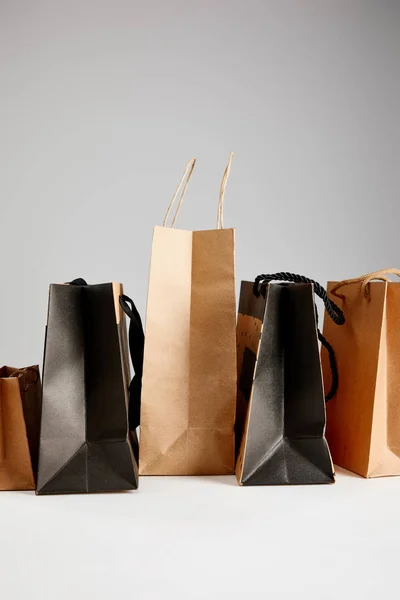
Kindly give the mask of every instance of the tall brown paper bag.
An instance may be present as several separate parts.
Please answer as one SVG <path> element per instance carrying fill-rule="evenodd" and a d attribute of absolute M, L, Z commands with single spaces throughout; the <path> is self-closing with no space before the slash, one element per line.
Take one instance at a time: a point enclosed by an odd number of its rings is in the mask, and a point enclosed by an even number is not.
<path fill-rule="evenodd" d="M 338 465 L 366 477 L 400 475 L 400 283 L 391 281 L 384 275 L 392 273 L 400 276 L 400 269 L 385 269 L 353 279 L 328 283 L 328 291 L 345 313 L 346 323 L 341 329 L 333 326 L 325 315 L 324 333 L 333 346 L 337 360 L 340 382 L 336 396 L 327 403 L 327 429 L 326 434 L 334 462 Z M 329 379 L 329 366 L 326 353 L 322 350 L 322 361 L 325 380 Z"/>
<path fill-rule="evenodd" d="M 173 228 L 195 165 L 195 159 L 189 162 L 169 207 L 162 227 L 155 227 L 152 248 L 147 307 L 141 413 L 139 471 L 141 475 L 203 475 L 232 474 L 234 469 L 234 429 L 236 394 L 236 314 L 234 268 L 234 229 L 223 229 L 223 200 L 232 158 L 232 153 L 221 184 L 216 230 L 192 231 L 177 230 Z M 185 179 L 186 180 L 171 227 L 167 227 L 167 219 Z"/>

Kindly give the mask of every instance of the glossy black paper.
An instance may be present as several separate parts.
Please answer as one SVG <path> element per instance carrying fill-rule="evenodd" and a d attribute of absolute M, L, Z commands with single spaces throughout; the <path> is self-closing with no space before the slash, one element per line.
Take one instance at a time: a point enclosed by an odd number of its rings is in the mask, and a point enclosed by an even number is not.
<path fill-rule="evenodd" d="M 138 484 L 138 474 L 128 430 L 128 382 L 125 367 L 128 363 L 126 334 L 117 323 L 114 297 L 112 284 L 84 285 L 51 285 L 50 290 L 43 373 L 43 397 L 37 494 L 48 494 L 111 491 L 136 489 Z"/>
<path fill-rule="evenodd" d="M 250 349 L 245 349 L 239 371 L 239 399 L 248 403 L 252 395 L 243 463 L 241 483 L 245 485 L 301 484 L 329 483 L 334 481 L 333 466 L 325 436 L 325 404 L 316 323 L 313 286 L 309 284 L 268 284 L 265 298 L 253 296 L 253 283 L 242 282 L 239 310 L 239 314 L 261 320 L 263 324 L 258 359 Z M 244 421 L 239 419 L 237 429 L 238 436 L 242 437 L 244 430 Z"/>

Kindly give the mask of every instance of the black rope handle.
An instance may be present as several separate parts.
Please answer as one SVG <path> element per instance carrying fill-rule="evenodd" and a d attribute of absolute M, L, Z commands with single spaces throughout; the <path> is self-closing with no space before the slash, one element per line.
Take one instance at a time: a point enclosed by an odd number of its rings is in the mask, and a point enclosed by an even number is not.
<path fill-rule="evenodd" d="M 88 285 L 86 281 L 87 280 L 85 280 L 81 278 L 77 278 L 70 282 L 68 282 L 70 286 L 71 285 L 82 286 L 86 286 Z"/>
<path fill-rule="evenodd" d="M 130 320 L 129 331 L 129 346 L 131 359 L 134 370 L 134 375 L 129 386 L 129 422 L 130 430 L 133 431 L 140 425 L 141 396 L 143 367 L 144 345 L 144 333 L 141 318 L 132 299 L 123 294 L 119 298 L 119 302 L 122 309 Z"/>
<path fill-rule="evenodd" d="M 309 278 L 296 274 L 285 272 L 271 274 L 263 274 L 256 277 L 253 288 L 253 292 L 256 297 L 261 295 L 265 296 L 267 285 L 273 281 L 281 281 L 295 283 L 302 283 L 313 284 L 316 295 L 322 299 L 328 314 L 337 325 L 343 325 L 345 322 L 345 317 L 342 310 L 329 298 L 325 289 L 317 282 Z M 326 402 L 333 398 L 337 391 L 339 383 L 339 377 L 335 355 L 333 348 L 320 331 L 318 327 L 318 313 L 316 305 L 315 308 L 318 335 L 318 339 L 328 352 L 329 360 L 332 376 L 332 382 L 330 391 L 326 394 L 325 399 Z"/>
<path fill-rule="evenodd" d="M 327 402 L 332 399 L 335 395 L 337 391 L 339 382 L 339 377 L 336 359 L 335 354 L 333 348 L 323 335 L 319 329 L 317 329 L 318 333 L 318 338 L 323 346 L 324 346 L 328 353 L 330 366 L 332 375 L 332 383 L 330 391 L 326 394 L 325 399 L 326 403 Z"/>
<path fill-rule="evenodd" d="M 309 278 L 296 274 L 284 272 L 279 272 L 281 273 L 259 275 L 255 280 L 253 289 L 254 295 L 258 297 L 261 292 L 264 296 L 266 285 L 272 281 L 285 281 L 295 283 L 302 283 L 313 284 L 315 293 L 323 300 L 325 307 L 329 315 L 336 324 L 341 325 L 345 324 L 345 318 L 341 309 L 329 298 L 325 289 L 317 282 Z"/>

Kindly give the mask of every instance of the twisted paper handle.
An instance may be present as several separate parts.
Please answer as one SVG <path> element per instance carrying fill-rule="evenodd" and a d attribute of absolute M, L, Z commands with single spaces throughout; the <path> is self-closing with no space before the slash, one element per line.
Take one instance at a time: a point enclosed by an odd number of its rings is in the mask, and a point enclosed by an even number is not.
<path fill-rule="evenodd" d="M 35 382 L 36 384 L 39 379 L 39 373 L 36 367 L 25 367 L 27 368 L 17 369 L 10 374 L 8 378 L 13 378 L 21 376 L 28 373 L 29 372 L 31 372 L 35 374 L 36 378 L 34 384 Z"/>
<path fill-rule="evenodd" d="M 172 229 L 174 227 L 183 202 L 184 197 L 196 163 L 196 158 L 193 158 L 186 166 L 183 174 L 172 199 L 168 207 L 163 223 L 163 227 L 167 227 L 168 218 L 181 190 L 181 192 L 176 211 L 171 224 Z M 229 157 L 228 163 L 223 175 L 221 183 L 218 203 L 217 220 L 217 229 L 223 229 L 223 212 L 225 191 L 230 172 L 233 157 L 234 153 L 232 152 Z"/>
<path fill-rule="evenodd" d="M 167 226 L 168 218 L 184 182 L 186 182 L 182 190 L 181 194 L 171 226 L 174 227 L 177 218 L 181 208 L 183 201 L 188 185 L 193 173 L 196 162 L 196 158 L 192 158 L 188 163 L 185 168 L 184 172 L 174 194 L 166 213 L 163 224 L 163 228 Z"/>
<path fill-rule="evenodd" d="M 223 215 L 224 199 L 227 182 L 230 174 L 231 166 L 234 154 L 235 153 L 231 152 L 229 158 L 228 163 L 223 176 L 221 183 L 219 198 L 218 204 L 217 221 L 217 229 L 223 229 Z"/>
<path fill-rule="evenodd" d="M 389 274 L 393 274 L 400 277 L 400 270 L 395 268 L 388 268 L 380 270 L 354 278 L 350 279 L 344 280 L 335 284 L 330 291 L 331 294 L 344 299 L 344 295 L 337 292 L 338 289 L 347 285 L 355 283 L 361 283 L 361 291 L 363 296 L 369 301 L 371 300 L 369 283 L 376 279 L 381 280 L 386 282 L 390 282 L 390 279 L 385 275 Z"/>

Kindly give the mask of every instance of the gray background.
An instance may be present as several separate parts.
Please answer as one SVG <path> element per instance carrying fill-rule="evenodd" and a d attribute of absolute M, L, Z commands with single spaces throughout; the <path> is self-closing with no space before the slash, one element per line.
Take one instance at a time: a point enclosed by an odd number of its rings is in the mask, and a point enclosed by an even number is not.
<path fill-rule="evenodd" d="M 177 226 L 194 229 L 214 228 L 220 180 L 230 151 L 236 152 L 226 196 L 225 225 L 236 228 L 237 280 L 252 278 L 261 272 L 292 269 L 320 280 L 343 278 L 390 266 L 400 266 L 398 249 L 399 117 L 400 2 L 392 1 L 141 0 L 79 0 L 69 1 L 1 0 L 0 5 L 0 170 L 0 248 L 1 270 L 0 315 L 0 362 L 20 366 L 41 361 L 49 283 L 84 277 L 90 282 L 122 281 L 144 315 L 153 225 L 160 223 L 186 162 L 194 155 L 199 159 Z"/>

